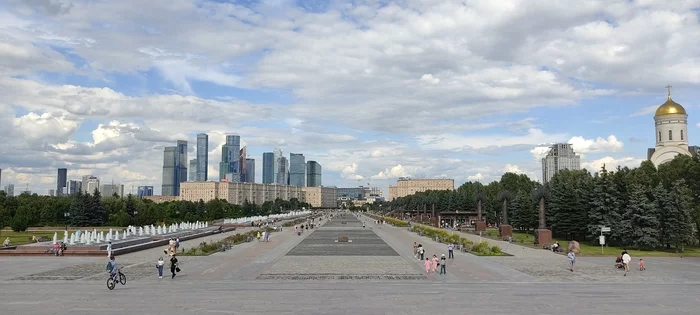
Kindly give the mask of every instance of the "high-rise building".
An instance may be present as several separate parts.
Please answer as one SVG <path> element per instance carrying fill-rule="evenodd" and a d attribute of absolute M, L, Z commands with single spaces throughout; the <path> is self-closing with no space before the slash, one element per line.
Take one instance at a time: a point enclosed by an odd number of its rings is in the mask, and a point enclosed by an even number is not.
<path fill-rule="evenodd" d="M 247 169 L 246 171 L 247 166 L 245 162 L 247 152 L 246 151 L 246 146 L 243 146 L 240 150 L 239 158 L 240 172 L 240 182 L 246 182 L 246 177 Z"/>
<path fill-rule="evenodd" d="M 59 196 L 63 194 L 63 188 L 65 188 L 67 183 L 67 169 L 65 168 L 60 168 L 58 169 L 57 180 L 57 184 L 55 192 L 56 195 Z"/>
<path fill-rule="evenodd" d="M 7 195 L 8 196 L 14 196 L 14 186 L 13 184 L 9 184 L 5 187 L 5 191 Z"/>
<path fill-rule="evenodd" d="M 273 166 L 274 172 L 274 182 L 279 184 L 278 179 L 279 177 L 280 179 L 279 171 L 281 166 L 280 165 L 280 161 L 283 157 L 283 153 L 281 149 L 282 148 L 276 148 L 274 151 L 274 168 Z"/>
<path fill-rule="evenodd" d="M 322 168 L 320 164 L 315 161 L 308 161 L 306 165 L 307 179 L 307 183 L 306 183 L 308 187 L 318 187 L 322 186 Z"/>
<path fill-rule="evenodd" d="M 137 191 L 137 195 L 139 199 L 143 198 L 145 196 L 152 196 L 153 194 L 153 186 L 138 186 Z"/>
<path fill-rule="evenodd" d="M 208 134 L 204 133 L 197 134 L 197 147 L 196 158 L 197 162 L 196 173 L 196 181 L 208 181 Z"/>
<path fill-rule="evenodd" d="M 181 140 L 177 140 L 177 146 L 173 147 L 165 147 L 164 150 L 163 171 L 162 186 L 162 196 L 178 196 L 179 192 L 180 182 L 187 182 L 187 141 Z"/>
<path fill-rule="evenodd" d="M 240 182 L 240 136 L 236 135 L 226 135 L 226 143 L 222 147 L 222 155 L 219 172 L 220 180 L 227 179 L 227 174 L 231 174 L 229 177 L 231 182 Z"/>
<path fill-rule="evenodd" d="M 288 185 L 289 183 L 289 169 L 288 162 L 286 157 L 280 157 L 277 163 L 278 167 L 277 174 L 276 183 L 282 185 Z"/>
<path fill-rule="evenodd" d="M 562 143 L 558 143 L 551 146 L 548 153 L 542 160 L 542 169 L 543 175 L 542 180 L 545 184 L 550 181 L 556 172 L 566 169 L 573 170 L 580 170 L 580 156 L 574 152 L 572 144 Z"/>
<path fill-rule="evenodd" d="M 189 173 L 188 177 L 188 181 L 192 182 L 197 180 L 196 176 L 197 172 L 198 160 L 196 159 L 191 159 L 189 163 L 189 167 L 188 170 Z"/>
<path fill-rule="evenodd" d="M 100 192 L 100 182 L 99 178 L 93 176 L 89 176 L 86 180 L 86 183 L 84 187 L 86 194 L 92 194 L 96 191 Z"/>
<path fill-rule="evenodd" d="M 49 189 L 48 194 L 48 195 L 54 197 L 52 196 L 56 196 L 56 192 L 55 189 Z"/>
<path fill-rule="evenodd" d="M 295 153 L 290 153 L 289 185 L 296 186 L 306 186 L 306 163 L 305 158 L 303 154 Z"/>
<path fill-rule="evenodd" d="M 263 153 L 262 177 L 262 184 L 268 184 L 275 183 L 275 176 L 276 172 L 274 167 L 276 166 L 274 153 L 270 152 Z"/>
<path fill-rule="evenodd" d="M 80 191 L 82 191 L 82 183 L 81 181 L 73 180 L 69 180 L 67 185 L 67 189 L 66 194 L 70 195 L 74 195 L 78 193 Z"/>
<path fill-rule="evenodd" d="M 106 185 L 102 185 L 101 192 L 104 198 L 105 197 L 110 197 L 116 194 L 116 195 L 120 197 L 120 198 L 124 196 L 124 185 L 118 184 L 104 184 Z"/>
<path fill-rule="evenodd" d="M 83 193 L 92 193 L 92 191 L 89 191 L 88 188 L 88 183 L 91 179 L 93 180 L 98 178 L 92 175 L 84 175 L 83 177 L 82 175 L 81 185 L 81 189 Z"/>
<path fill-rule="evenodd" d="M 255 159 L 250 158 L 246 158 L 245 160 L 246 170 L 245 177 L 245 181 L 243 182 L 251 183 L 255 183 Z"/>

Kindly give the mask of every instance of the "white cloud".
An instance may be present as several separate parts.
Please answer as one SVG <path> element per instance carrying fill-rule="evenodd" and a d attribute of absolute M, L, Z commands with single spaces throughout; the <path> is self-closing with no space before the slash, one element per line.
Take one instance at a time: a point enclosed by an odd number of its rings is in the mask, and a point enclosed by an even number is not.
<path fill-rule="evenodd" d="M 506 164 L 506 166 L 504 168 L 504 173 L 509 173 L 522 174 L 524 173 L 520 168 L 518 165 Z"/>
<path fill-rule="evenodd" d="M 468 176 L 467 179 L 467 180 L 472 181 L 483 181 L 484 177 L 481 173 L 476 173 L 478 174 Z"/>
<path fill-rule="evenodd" d="M 418 143 L 425 149 L 453 150 L 458 151 L 469 149 L 482 149 L 494 147 L 504 147 L 520 145 L 530 145 L 544 143 L 555 142 L 567 136 L 564 134 L 556 134 L 550 135 L 545 133 L 539 129 L 532 128 L 524 135 L 515 135 L 517 136 L 501 135 L 469 136 L 463 136 L 452 134 L 430 135 L 425 135 L 416 137 Z"/>
<path fill-rule="evenodd" d="M 572 144 L 574 152 L 584 157 L 585 154 L 590 153 L 608 153 L 621 151 L 624 147 L 624 143 L 618 140 L 616 136 L 610 135 L 606 138 L 598 137 L 595 139 L 586 139 L 581 136 L 575 136 L 569 139 L 566 143 Z M 533 148 L 530 152 L 534 159 L 538 161 L 545 157 L 549 150 L 549 146 L 538 146 Z"/>
<path fill-rule="evenodd" d="M 618 166 L 634 168 L 639 166 L 645 159 L 631 157 L 615 158 L 607 156 L 600 159 L 589 161 L 582 161 L 581 166 L 582 168 L 586 168 L 592 172 L 598 172 L 605 164 L 606 169 L 610 171 L 614 171 Z"/>
<path fill-rule="evenodd" d="M 80 121 L 68 118 L 66 115 L 59 115 L 48 113 L 44 113 L 40 115 L 33 112 L 31 112 L 23 116 L 15 118 L 13 123 L 14 129 L 26 141 L 31 145 L 36 145 L 44 143 L 50 143 L 54 141 L 60 142 L 65 141 L 74 134 L 80 125 Z"/>
<path fill-rule="evenodd" d="M 439 83 L 441 79 L 433 77 L 433 75 L 431 74 L 423 74 L 420 79 L 420 80 L 434 85 Z"/>
<path fill-rule="evenodd" d="M 389 169 L 386 169 L 371 177 L 373 179 L 392 179 L 402 177 L 410 177 L 411 175 L 401 164 L 394 166 Z"/>

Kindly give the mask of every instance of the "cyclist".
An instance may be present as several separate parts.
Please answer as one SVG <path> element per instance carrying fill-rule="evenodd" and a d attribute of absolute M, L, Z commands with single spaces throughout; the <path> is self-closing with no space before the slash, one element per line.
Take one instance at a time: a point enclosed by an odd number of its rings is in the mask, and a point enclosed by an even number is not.
<path fill-rule="evenodd" d="M 118 268 L 114 255 L 110 256 L 110 260 L 107 264 L 106 266 L 106 270 L 110 272 L 110 277 L 118 281 L 118 275 L 117 277 L 118 272 Z"/>

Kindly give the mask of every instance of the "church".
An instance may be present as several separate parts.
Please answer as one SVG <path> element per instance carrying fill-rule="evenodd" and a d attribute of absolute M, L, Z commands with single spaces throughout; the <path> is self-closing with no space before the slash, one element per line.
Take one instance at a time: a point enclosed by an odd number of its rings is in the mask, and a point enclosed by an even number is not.
<path fill-rule="evenodd" d="M 684 107 L 671 99 L 671 85 L 667 86 L 668 92 L 667 102 L 659 106 L 654 115 L 655 127 L 655 148 L 650 148 L 647 155 L 648 159 L 657 167 L 662 164 L 670 161 L 678 155 L 696 156 L 700 150 L 700 147 L 688 145 L 687 120 L 688 116 Z"/>

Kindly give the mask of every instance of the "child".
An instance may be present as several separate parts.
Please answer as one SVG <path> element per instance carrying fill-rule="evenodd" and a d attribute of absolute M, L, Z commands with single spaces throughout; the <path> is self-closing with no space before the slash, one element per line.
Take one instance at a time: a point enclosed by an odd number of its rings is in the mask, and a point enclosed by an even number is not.
<path fill-rule="evenodd" d="M 571 251 L 567 254 L 570 264 L 570 271 L 572 272 L 574 271 L 575 257 L 575 253 L 572 251 Z"/>
<path fill-rule="evenodd" d="M 646 270 L 645 268 L 645 264 L 643 260 L 641 259 L 639 259 L 639 270 L 642 271 Z"/>
<path fill-rule="evenodd" d="M 164 261 L 162 257 L 160 257 L 157 263 L 156 268 L 158 269 L 159 279 L 162 279 L 163 275 L 163 273 Z"/>
<path fill-rule="evenodd" d="M 426 257 L 424 262 L 425 270 L 426 270 L 426 274 L 429 274 L 430 272 L 431 266 L 432 264 L 429 258 L 427 257 Z"/>

